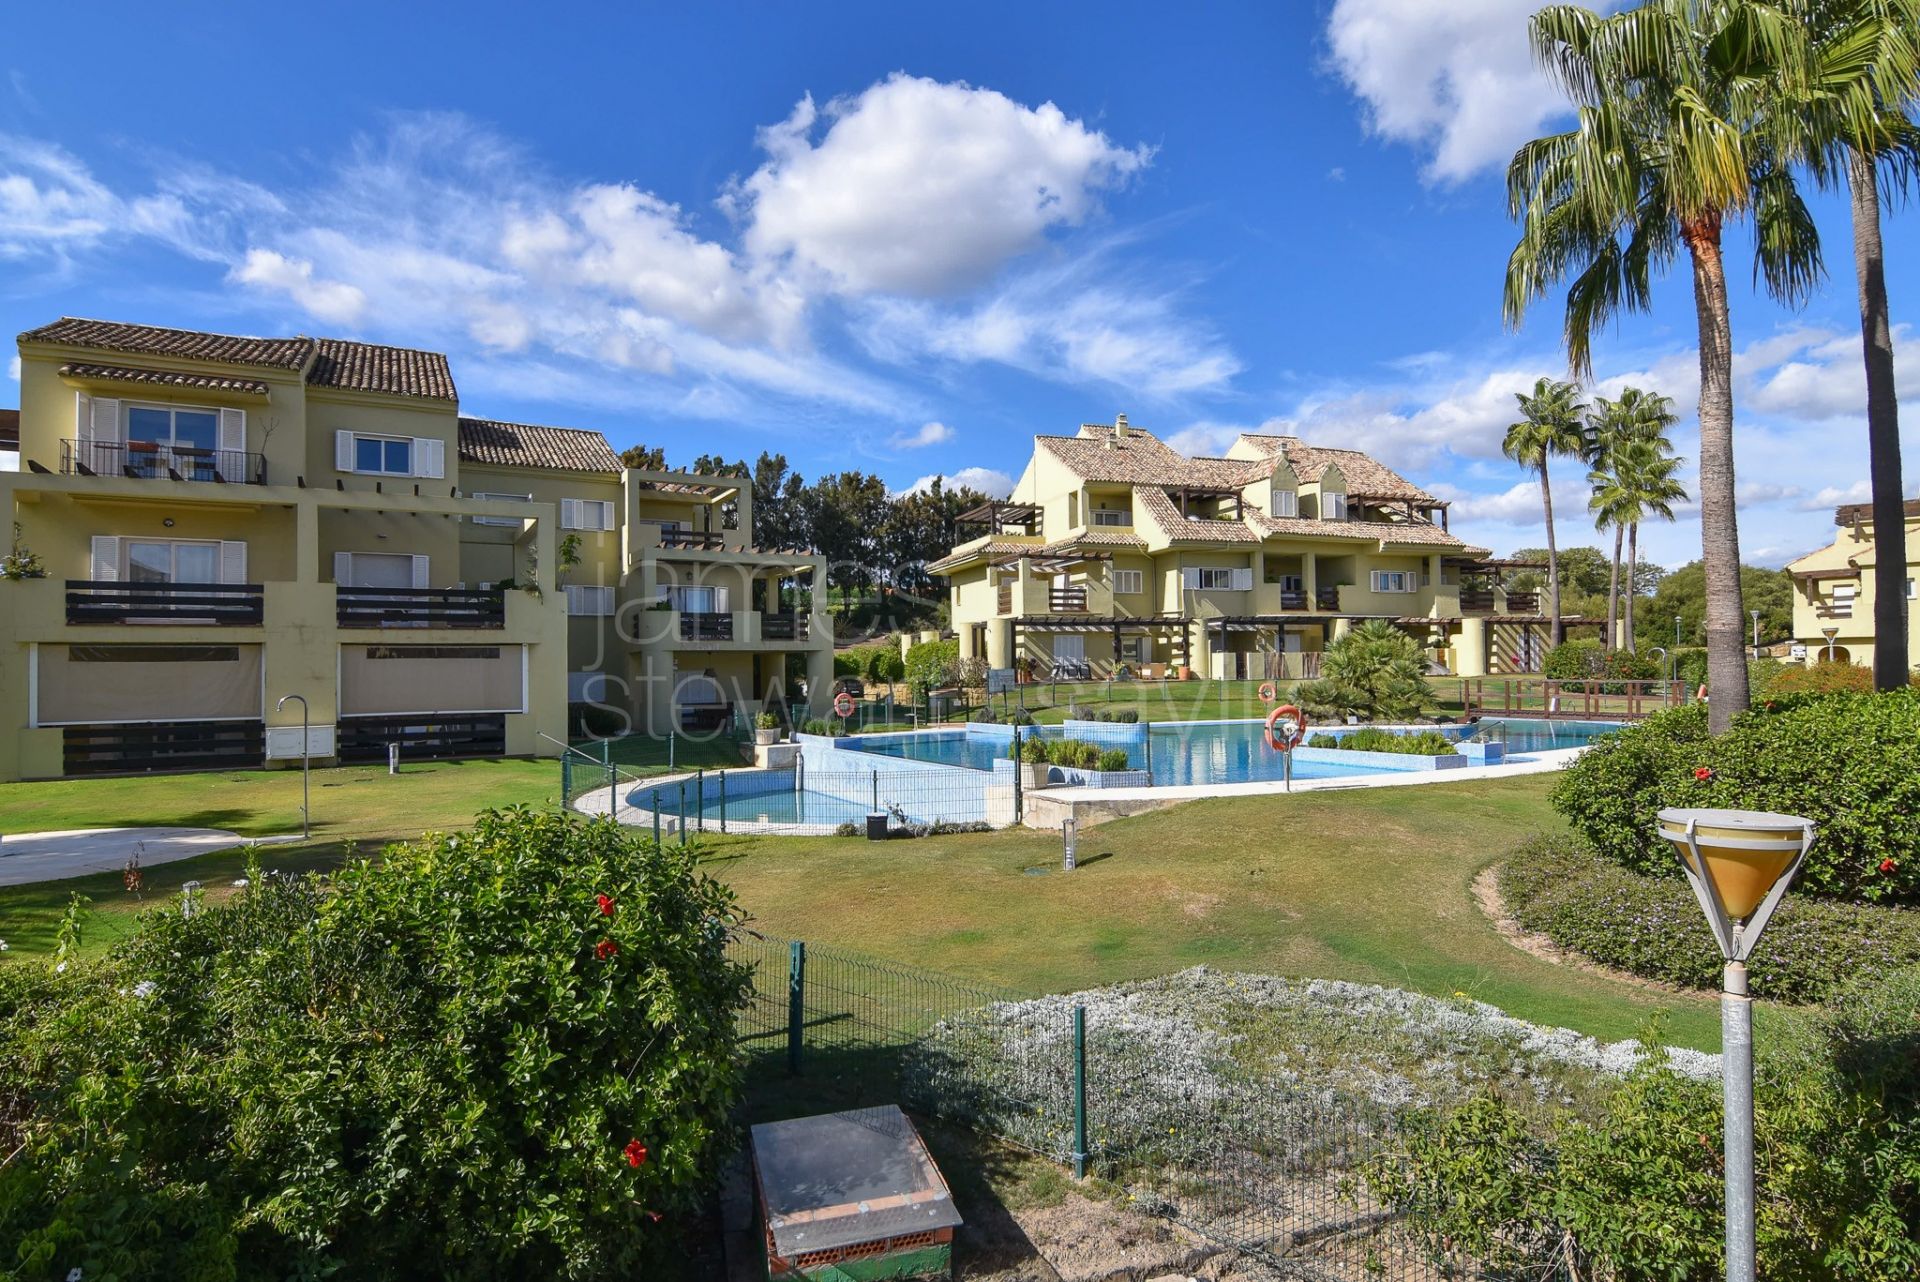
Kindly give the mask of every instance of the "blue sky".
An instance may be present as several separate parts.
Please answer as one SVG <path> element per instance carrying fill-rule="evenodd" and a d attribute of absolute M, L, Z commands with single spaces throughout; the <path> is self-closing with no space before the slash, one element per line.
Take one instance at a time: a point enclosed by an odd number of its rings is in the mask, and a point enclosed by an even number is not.
<path fill-rule="evenodd" d="M 1516 143 L 1556 122 L 1561 103 L 1527 63 L 1524 1 L 1325 0 L 1282 4 L 574 6 L 561 21 L 529 21 L 525 7 L 483 3 L 262 10 L 109 4 L 91 12 L 85 64 L 45 55 L 72 45 L 72 16 L 43 7 L 12 14 L 0 85 L 0 324 L 17 333 L 63 313 L 233 331 L 340 335 L 448 351 L 468 413 L 600 428 L 617 444 L 663 444 L 673 459 L 781 451 L 805 474 L 859 467 L 902 489 L 938 473 L 992 486 L 1020 470 L 1031 436 L 1125 413 L 1194 452 L 1256 427 L 1369 450 L 1455 503 L 1455 529 L 1499 552 L 1541 542 L 1537 493 L 1497 451 L 1515 391 L 1564 368 L 1552 298 L 1514 335 L 1501 327 L 1498 286 L 1513 236 L 1498 175 Z M 1833 502 L 1863 498 L 1866 461 L 1848 226 L 1843 203 L 1820 199 L 1832 279 L 1807 309 L 1788 313 L 1750 291 L 1748 234 L 1731 233 L 1742 536 L 1749 558 L 1775 564 L 1827 540 Z M 1596 351 L 1598 391 L 1633 383 L 1672 395 L 1690 419 L 1676 443 L 1691 458 L 1695 363 L 1690 289 L 1683 274 L 1664 282 L 1655 314 L 1629 320 Z M 1895 325 L 1914 317 L 1920 249 L 1911 206 L 1885 224 Z M 1699 555 L 1696 522 L 1646 531 L 1649 555 L 1672 565 Z M 1593 541 L 1570 474 L 1562 492 L 1562 541 Z M 1899 330 L 1902 386 L 1920 386 L 1920 334 Z M 1907 413 L 1908 457 L 1920 459 L 1920 408 Z"/>

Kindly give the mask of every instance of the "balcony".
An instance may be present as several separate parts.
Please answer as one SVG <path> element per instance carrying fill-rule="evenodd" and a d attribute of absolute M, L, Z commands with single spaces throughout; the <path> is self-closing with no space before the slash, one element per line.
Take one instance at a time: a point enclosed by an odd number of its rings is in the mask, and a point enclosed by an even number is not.
<path fill-rule="evenodd" d="M 263 620 L 263 586 L 258 584 L 243 584 L 67 580 L 66 585 L 66 621 L 70 624 L 143 624 L 259 626 Z"/>
<path fill-rule="evenodd" d="M 1340 609 L 1339 585 L 1328 586 L 1318 587 L 1315 594 L 1315 609 L 1321 611 L 1336 612 Z"/>
<path fill-rule="evenodd" d="M 1051 613 L 1085 613 L 1088 609 L 1088 600 L 1087 589 L 1083 586 L 1062 588 L 1056 587 L 1049 590 L 1048 606 Z"/>
<path fill-rule="evenodd" d="M 763 613 L 760 618 L 760 632 L 762 641 L 793 641 L 807 639 L 809 629 L 797 613 Z"/>
<path fill-rule="evenodd" d="M 400 628 L 501 629 L 505 627 L 505 602 L 503 589 L 399 589 L 341 586 L 336 588 L 336 622 L 340 628 Z"/>
<path fill-rule="evenodd" d="M 659 544 L 662 548 L 718 551 L 725 549 L 725 534 L 720 531 L 698 531 L 662 528 L 659 537 Z"/>
<path fill-rule="evenodd" d="M 61 440 L 60 470 L 63 475 L 242 484 L 266 484 L 265 457 L 259 453 L 136 442 L 113 442 Z"/>
<path fill-rule="evenodd" d="M 998 586 L 997 595 L 997 613 L 1001 615 L 1011 615 L 1014 611 L 1014 586 L 1012 582 L 1003 582 Z"/>
<path fill-rule="evenodd" d="M 682 641 L 711 642 L 730 642 L 736 638 L 733 613 L 727 612 L 684 612 L 679 613 L 679 636 Z"/>
<path fill-rule="evenodd" d="M 1479 589 L 1462 587 L 1459 594 L 1460 607 L 1463 613 L 1491 613 L 1496 607 L 1497 593 L 1491 589 Z"/>
<path fill-rule="evenodd" d="M 1531 614 L 1538 613 L 1540 609 L 1540 594 L 1536 591 L 1517 592 L 1509 590 L 1506 594 L 1506 612 L 1512 614 Z"/>

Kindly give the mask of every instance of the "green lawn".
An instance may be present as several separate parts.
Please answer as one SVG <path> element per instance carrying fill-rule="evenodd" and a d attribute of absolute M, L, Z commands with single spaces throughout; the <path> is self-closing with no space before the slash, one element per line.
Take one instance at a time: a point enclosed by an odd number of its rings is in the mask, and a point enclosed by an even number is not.
<path fill-rule="evenodd" d="M 479 809 L 520 803 L 547 805 L 558 800 L 558 763 L 542 760 L 407 764 L 393 777 L 381 766 L 346 767 L 312 772 L 313 840 L 261 847 L 263 865 L 293 872 L 332 868 L 354 847 L 367 851 L 429 831 L 464 828 Z M 186 826 L 223 828 L 249 837 L 300 833 L 301 774 L 298 770 L 221 772 L 89 780 L 0 784 L 0 834 L 95 827 Z M 125 892 L 118 871 L 28 886 L 0 887 L 0 936 L 18 956 L 51 950 L 56 920 L 74 891 L 91 897 L 95 911 L 84 938 L 87 947 L 103 946 L 130 931 L 135 914 L 158 898 L 177 893 L 184 880 L 201 880 L 211 891 L 228 885 L 246 865 L 243 848 L 146 868 L 143 899 Z"/>
<path fill-rule="evenodd" d="M 1613 1039 L 1637 1034 L 1654 1010 L 1668 1010 L 1667 1039 L 1710 1050 L 1718 1045 L 1717 1012 L 1709 999 L 1668 995 L 1538 960 L 1499 938 L 1472 899 L 1471 884 L 1478 870 L 1527 834 L 1560 824 L 1545 802 L 1548 779 L 1528 779 L 1201 801 L 1082 831 L 1080 869 L 1061 873 L 1059 836 L 1021 830 L 874 844 L 859 839 L 711 837 L 711 870 L 735 887 L 760 929 L 1030 991 L 1058 991 L 1205 964 L 1229 969 L 1389 984 L 1441 996 L 1464 992 L 1525 1018 Z"/>

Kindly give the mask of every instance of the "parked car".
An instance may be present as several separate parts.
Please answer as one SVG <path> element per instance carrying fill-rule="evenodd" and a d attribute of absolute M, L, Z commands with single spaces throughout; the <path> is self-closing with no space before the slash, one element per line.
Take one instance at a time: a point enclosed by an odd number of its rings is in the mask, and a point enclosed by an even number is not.
<path fill-rule="evenodd" d="M 843 677 L 835 682 L 832 692 L 834 697 L 844 692 L 857 700 L 865 697 L 865 686 L 861 679 L 854 677 Z"/>

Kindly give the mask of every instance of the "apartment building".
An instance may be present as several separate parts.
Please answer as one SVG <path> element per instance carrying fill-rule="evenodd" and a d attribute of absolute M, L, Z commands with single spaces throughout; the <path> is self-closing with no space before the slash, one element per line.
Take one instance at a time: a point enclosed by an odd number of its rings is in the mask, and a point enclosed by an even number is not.
<path fill-rule="evenodd" d="M 734 479 L 626 470 L 600 433 L 463 417 L 448 361 L 440 353 L 322 338 L 256 338 L 67 318 L 21 335 L 20 471 L 0 475 L 0 501 L 45 576 L 0 581 L 0 780 L 298 760 L 303 699 L 316 759 L 383 760 L 394 743 L 406 757 L 552 754 L 569 730 L 568 702 L 597 701 L 653 733 L 735 719 L 785 697 L 801 672 L 830 682 L 831 636 L 826 620 L 791 604 L 822 569 L 817 556 L 752 548 L 750 491 Z"/>
<path fill-rule="evenodd" d="M 1835 512 L 1836 536 L 1831 544 L 1794 561 L 1787 568 L 1795 585 L 1793 654 L 1807 663 L 1833 661 L 1872 666 L 1875 629 L 1875 568 L 1877 563 L 1872 504 L 1839 505 Z M 1904 506 L 1907 566 L 1904 582 L 1910 654 L 1920 655 L 1920 615 L 1915 612 L 1916 584 L 1920 584 L 1920 500 L 1908 500 Z"/>
<path fill-rule="evenodd" d="M 1143 677 L 1190 671 L 1215 678 L 1298 678 L 1315 676 L 1325 647 L 1361 619 L 1389 619 L 1422 641 L 1435 665 L 1461 675 L 1537 671 L 1549 635 L 1536 593 L 1507 592 L 1500 584 L 1502 565 L 1448 531 L 1446 503 L 1359 451 L 1312 446 L 1287 435 L 1242 434 L 1222 458 L 1186 457 L 1119 415 L 1114 424 L 1084 424 L 1075 435 L 1037 435 L 1033 453 L 1009 498 L 965 514 L 977 535 L 928 568 L 947 577 L 962 654 L 1002 668 L 1027 660 L 1038 670 L 1104 676 L 1123 663 Z"/>

